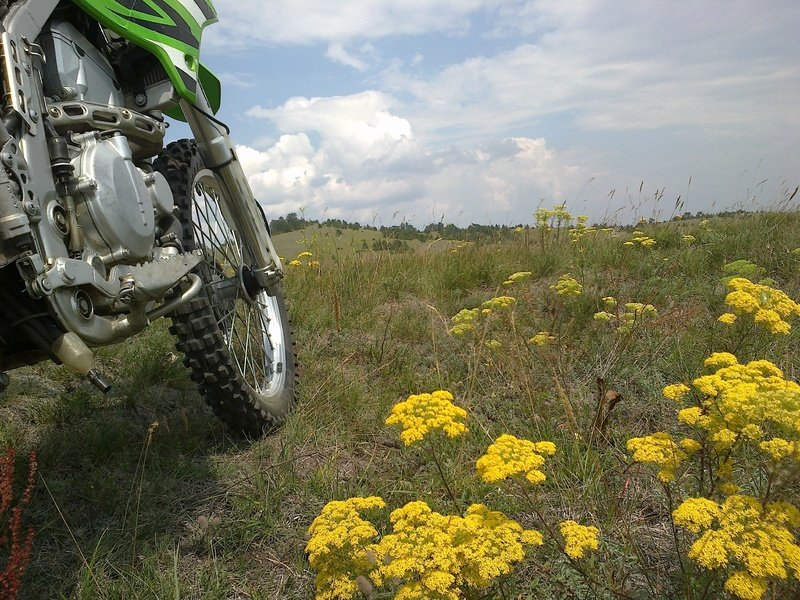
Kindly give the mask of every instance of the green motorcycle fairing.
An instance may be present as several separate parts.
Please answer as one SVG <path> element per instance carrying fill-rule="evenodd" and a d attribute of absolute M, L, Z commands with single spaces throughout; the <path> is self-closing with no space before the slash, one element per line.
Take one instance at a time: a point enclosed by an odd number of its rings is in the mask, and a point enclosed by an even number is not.
<path fill-rule="evenodd" d="M 73 0 L 73 2 L 103 25 L 124 38 L 150 51 L 159 59 L 179 96 L 192 103 L 197 101 L 198 85 L 202 85 L 214 110 L 219 106 L 219 83 L 210 71 L 200 64 L 199 55 L 201 37 L 204 26 L 219 21 L 212 0 Z"/>

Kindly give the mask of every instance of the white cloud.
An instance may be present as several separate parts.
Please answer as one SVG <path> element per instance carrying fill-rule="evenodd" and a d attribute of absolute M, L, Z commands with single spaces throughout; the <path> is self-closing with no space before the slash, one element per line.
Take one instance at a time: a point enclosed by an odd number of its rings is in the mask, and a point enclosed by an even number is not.
<path fill-rule="evenodd" d="M 352 0 L 334 5 L 316 0 L 272 0 L 266 6 L 262 0 L 222 0 L 215 3 L 220 17 L 220 23 L 207 31 L 208 39 L 212 45 L 231 47 L 278 43 L 301 44 L 320 42 L 344 42 L 355 39 L 373 39 L 395 35 L 415 35 L 429 32 L 466 30 L 470 26 L 469 15 L 486 3 L 479 0 L 383 0 L 379 2 L 372 0 Z"/>
<path fill-rule="evenodd" d="M 645 179 L 647 189 L 667 190 L 672 202 L 693 176 L 692 197 L 702 199 L 691 210 L 734 202 L 742 172 L 758 172 L 757 181 L 797 177 L 795 141 L 800 133 L 800 115 L 795 106 L 800 87 L 796 0 L 756 3 L 709 0 L 663 3 L 624 0 L 385 0 L 356 0 L 336 8 L 311 0 L 276 0 L 267 12 L 257 0 L 219 0 L 221 40 L 240 40 L 252 49 L 265 44 L 318 44 L 328 60 L 352 67 L 359 80 L 340 80 L 324 89 L 352 90 L 339 96 L 294 97 L 275 107 L 252 107 L 246 116 L 264 119 L 276 130 L 276 141 L 241 149 L 259 197 L 284 212 L 302 205 L 342 217 L 368 220 L 372 210 L 386 219 L 396 210 L 426 222 L 443 213 L 450 219 L 503 221 L 527 218 L 541 200 L 574 200 L 587 185 L 596 203 L 605 203 L 611 189 L 618 190 L 613 202 L 635 204 L 640 180 Z M 400 39 L 429 33 L 421 43 L 402 46 Z M 433 71 L 446 55 L 454 62 Z"/>
<path fill-rule="evenodd" d="M 373 90 L 347 96 L 320 98 L 294 97 L 276 109 L 268 109 L 258 106 L 247 111 L 246 116 L 270 119 L 281 132 L 293 132 L 312 131 L 318 133 L 323 141 L 321 147 L 324 151 L 337 157 L 341 164 L 347 166 L 358 166 L 371 162 L 379 161 L 384 163 L 402 160 L 416 149 L 410 122 L 389 112 L 395 100 L 387 95 Z"/>
<path fill-rule="evenodd" d="M 294 98 L 274 110 L 256 107 L 247 112 L 250 117 L 270 119 L 284 133 L 277 142 L 263 150 L 240 146 L 238 153 L 257 197 L 273 215 L 297 210 L 301 205 L 309 215 L 325 215 L 369 222 L 375 220 L 387 224 L 397 220 L 393 215 L 399 211 L 400 217 L 422 223 L 444 218 L 461 222 L 510 221 L 519 220 L 520 209 L 529 216 L 541 196 L 552 198 L 572 190 L 580 178 L 577 169 L 563 163 L 542 139 L 509 138 L 479 147 L 433 151 L 416 141 L 408 121 L 392 113 L 393 99 L 377 92 L 372 91 L 343 97 L 321 98 Z"/>
<path fill-rule="evenodd" d="M 333 43 L 328 46 L 326 53 L 326 56 L 335 62 L 351 67 L 359 71 L 363 71 L 367 69 L 367 63 L 363 60 L 351 54 L 339 43 Z"/>
<path fill-rule="evenodd" d="M 630 130 L 669 127 L 703 128 L 716 130 L 770 127 L 777 131 L 800 125 L 800 116 L 794 107 L 796 94 L 800 89 L 800 64 L 787 56 L 773 57 L 763 50 L 773 43 L 768 30 L 757 36 L 747 32 L 734 40 L 730 31 L 704 23 L 704 32 L 695 25 L 693 37 L 679 32 L 687 17 L 686 4 L 671 4 L 671 9 L 683 17 L 662 22 L 647 20 L 637 23 L 637 29 L 624 26 L 623 21 L 612 24 L 600 20 L 548 32 L 535 43 L 522 43 L 511 50 L 489 57 L 472 57 L 425 78 L 396 67 L 385 72 L 384 86 L 390 93 L 412 96 L 414 123 L 421 135 L 441 131 L 448 137 L 454 128 L 463 136 L 482 136 L 494 131 L 527 126 L 557 114 L 568 114 L 575 125 L 590 130 Z M 663 36 L 659 28 L 677 31 L 669 45 L 652 48 Z M 749 24 L 741 21 L 736 29 L 746 31 Z"/>

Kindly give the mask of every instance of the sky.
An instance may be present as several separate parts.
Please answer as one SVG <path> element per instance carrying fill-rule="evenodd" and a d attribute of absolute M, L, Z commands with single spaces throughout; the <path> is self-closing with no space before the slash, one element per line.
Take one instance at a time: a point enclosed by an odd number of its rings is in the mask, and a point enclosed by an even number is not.
<path fill-rule="evenodd" d="M 342 4 L 311 0 L 214 0 L 221 21 L 205 29 L 201 58 L 223 81 L 223 104 L 219 116 L 229 125 L 250 184 L 271 219 L 294 211 L 312 219 L 338 218 L 379 226 L 408 222 L 418 226 L 440 221 L 459 225 L 532 223 L 535 209 L 565 203 L 573 214 L 588 214 L 592 220 L 624 224 L 640 218 L 670 219 L 674 213 L 783 206 L 800 181 L 800 4 L 795 0 L 351 0 Z"/>

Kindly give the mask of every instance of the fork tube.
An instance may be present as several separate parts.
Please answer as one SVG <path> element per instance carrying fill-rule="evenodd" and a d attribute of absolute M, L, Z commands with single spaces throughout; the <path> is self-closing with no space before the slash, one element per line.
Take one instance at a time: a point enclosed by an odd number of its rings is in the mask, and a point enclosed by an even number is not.
<path fill-rule="evenodd" d="M 197 109 L 186 100 L 181 100 L 180 104 L 184 114 L 197 140 L 198 149 L 206 167 L 213 171 L 217 176 L 223 192 L 222 200 L 225 208 L 229 211 L 235 227 L 249 246 L 258 265 L 258 269 L 253 272 L 258 283 L 268 291 L 278 278 L 282 276 L 283 268 L 266 228 L 266 224 L 235 152 L 231 138 L 223 128 Z M 197 107 L 208 114 L 211 110 L 202 94 L 198 94 Z"/>

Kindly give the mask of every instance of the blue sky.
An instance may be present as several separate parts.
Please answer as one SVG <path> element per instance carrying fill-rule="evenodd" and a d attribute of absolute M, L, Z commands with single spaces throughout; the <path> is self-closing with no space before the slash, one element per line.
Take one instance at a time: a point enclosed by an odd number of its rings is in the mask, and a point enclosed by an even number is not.
<path fill-rule="evenodd" d="M 352 0 L 338 7 L 316 0 L 215 0 L 221 21 L 206 30 L 202 58 L 224 80 L 222 118 L 229 123 L 251 185 L 270 216 L 302 211 L 310 218 L 334 217 L 380 225 L 409 221 L 420 226 L 432 222 L 529 223 L 536 208 L 566 202 L 573 212 L 625 223 L 638 217 L 670 218 L 679 196 L 689 211 L 778 206 L 800 183 L 800 5 L 794 0 L 673 0 L 669 2 L 610 0 Z"/>

